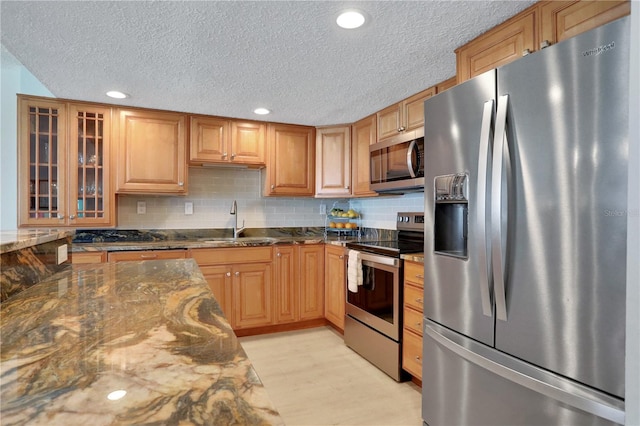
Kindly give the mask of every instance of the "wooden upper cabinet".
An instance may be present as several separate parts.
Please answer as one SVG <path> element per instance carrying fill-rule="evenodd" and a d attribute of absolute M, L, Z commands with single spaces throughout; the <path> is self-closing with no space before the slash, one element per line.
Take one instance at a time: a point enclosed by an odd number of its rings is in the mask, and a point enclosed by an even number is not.
<path fill-rule="evenodd" d="M 313 196 L 315 191 L 315 129 L 311 127 L 283 124 L 269 124 L 267 137 L 269 150 L 267 163 L 264 192 L 264 196 Z"/>
<path fill-rule="evenodd" d="M 207 163 L 231 163 L 247 165 L 263 166 L 265 162 L 265 148 L 266 124 L 258 122 L 231 120 L 217 117 L 191 116 L 190 121 L 190 163 L 200 164 Z"/>
<path fill-rule="evenodd" d="M 185 114 L 145 110 L 119 110 L 118 133 L 117 193 L 139 193 L 184 195 L 187 191 L 186 132 L 185 133 L 186 118 Z"/>
<path fill-rule="evenodd" d="M 523 56 L 526 51 L 533 52 L 536 48 L 537 35 L 536 30 L 536 15 L 537 9 L 535 6 L 528 9 L 499 25 L 456 50 L 457 64 L 457 82 L 460 83 L 495 68 L 513 61 Z"/>
<path fill-rule="evenodd" d="M 369 146 L 376 143 L 376 115 L 372 115 L 356 122 L 352 126 L 352 176 L 351 180 L 352 184 L 352 196 L 375 196 L 378 194 L 370 189 L 370 155 Z"/>
<path fill-rule="evenodd" d="M 316 196 L 324 196 L 328 197 L 339 196 L 351 196 L 351 131 L 350 126 L 338 126 L 336 127 L 320 128 L 316 129 Z"/>
<path fill-rule="evenodd" d="M 455 76 L 441 82 L 436 85 L 436 94 L 442 93 L 443 92 L 457 85 L 457 77 Z"/>
<path fill-rule="evenodd" d="M 605 24 L 619 18 L 630 14 L 630 4 L 629 0 L 617 1 L 543 1 L 538 3 L 540 16 L 539 25 L 539 44 L 546 41 L 550 45 Z"/>
<path fill-rule="evenodd" d="M 382 110 L 377 113 L 377 140 L 382 141 L 388 138 L 394 137 L 401 133 L 411 131 L 420 128 L 424 125 L 424 101 L 436 94 L 435 87 L 431 87 L 406 99 L 397 104 L 388 107 Z"/>
<path fill-rule="evenodd" d="M 37 97 L 20 96 L 18 103 L 18 214 L 19 226 L 115 226 L 114 197 L 110 176 L 111 153 L 111 107 L 86 103 L 73 103 Z"/>

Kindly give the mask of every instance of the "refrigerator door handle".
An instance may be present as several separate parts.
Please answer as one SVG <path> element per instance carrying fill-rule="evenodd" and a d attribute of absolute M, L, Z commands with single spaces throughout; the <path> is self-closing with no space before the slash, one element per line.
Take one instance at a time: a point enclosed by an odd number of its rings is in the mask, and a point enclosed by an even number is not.
<path fill-rule="evenodd" d="M 512 359 L 501 353 L 476 342 L 460 340 L 460 336 L 444 328 L 440 331 L 426 323 L 423 328 L 424 335 L 444 349 L 449 351 L 475 366 L 483 368 L 512 382 L 578 409 L 619 424 L 624 424 L 625 420 L 624 402 L 617 400 L 579 384 L 572 383 L 565 379 L 560 379 L 545 371 L 516 359 Z M 433 342 L 425 342 L 426 345 Z"/>
<path fill-rule="evenodd" d="M 487 189 L 488 171 L 488 163 L 491 156 L 491 141 L 493 137 L 494 101 L 490 100 L 484 103 L 479 151 L 478 179 L 477 184 L 477 208 L 476 223 L 478 232 L 477 239 L 478 262 L 480 271 L 479 276 L 480 290 L 483 313 L 484 316 L 492 317 L 491 283 L 492 281 L 490 265 L 491 263 L 491 255 L 489 245 L 489 238 L 487 234 L 487 203 L 489 196 Z"/>
<path fill-rule="evenodd" d="M 506 124 L 508 104 L 508 95 L 499 96 L 497 107 L 496 122 L 493 149 L 491 193 L 491 228 L 492 238 L 491 242 L 493 275 L 494 279 L 494 294 L 496 306 L 496 318 L 503 321 L 507 321 L 506 295 L 505 280 L 505 260 L 503 247 L 504 243 L 503 238 L 503 227 L 507 226 L 507 215 L 502 212 L 503 196 L 508 198 L 508 191 L 504 187 L 509 185 L 510 169 L 506 131 Z M 506 173 L 502 167 L 506 161 Z M 503 172 L 506 176 L 506 181 L 503 181 Z"/>

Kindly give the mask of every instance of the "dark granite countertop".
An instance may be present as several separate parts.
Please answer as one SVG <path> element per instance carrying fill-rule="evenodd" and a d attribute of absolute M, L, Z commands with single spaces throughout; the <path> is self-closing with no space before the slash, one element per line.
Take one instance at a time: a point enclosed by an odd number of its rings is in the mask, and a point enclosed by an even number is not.
<path fill-rule="evenodd" d="M 26 248 L 75 235 L 75 230 L 63 229 L 21 229 L 19 230 L 0 230 L 0 254 L 21 249 Z"/>
<path fill-rule="evenodd" d="M 284 424 L 194 261 L 194 259 L 74 265 L 1 303 L 0 331 L 1 341 L 1 416 L 3 424 L 51 425 L 178 424 Z M 107 396 L 120 389 L 128 392 L 121 399 L 111 400 Z"/>

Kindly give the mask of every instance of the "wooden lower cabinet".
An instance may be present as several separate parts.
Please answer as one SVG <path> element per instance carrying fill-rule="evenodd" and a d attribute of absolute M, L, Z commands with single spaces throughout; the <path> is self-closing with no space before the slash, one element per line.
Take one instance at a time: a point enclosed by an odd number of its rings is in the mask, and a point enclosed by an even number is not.
<path fill-rule="evenodd" d="M 185 259 L 188 251 L 184 250 L 144 250 L 142 251 L 128 251 L 110 252 L 108 255 L 108 261 L 111 262 L 134 261 L 149 260 Z"/>
<path fill-rule="evenodd" d="M 269 245 L 262 247 L 206 248 L 190 250 L 190 255 L 198 264 L 200 269 L 214 294 L 232 328 L 239 329 L 270 325 L 273 324 L 272 291 L 273 282 L 272 277 L 272 249 Z"/>
<path fill-rule="evenodd" d="M 276 324 L 288 323 L 323 318 L 324 314 L 324 245 L 320 244 L 306 245 L 274 245 L 274 262 L 275 302 L 274 306 L 275 312 L 274 319 Z"/>
<path fill-rule="evenodd" d="M 325 318 L 340 330 L 344 330 L 345 313 L 346 281 L 346 259 L 344 246 L 326 245 L 325 248 Z"/>
<path fill-rule="evenodd" d="M 103 251 L 99 251 L 95 252 L 76 252 L 71 254 L 71 260 L 72 264 L 87 264 L 102 263 L 107 262 L 107 252 Z"/>
<path fill-rule="evenodd" d="M 422 356 L 423 310 L 424 264 L 417 262 L 405 261 L 404 268 L 403 332 L 402 355 L 402 368 L 416 378 L 422 381 Z"/>

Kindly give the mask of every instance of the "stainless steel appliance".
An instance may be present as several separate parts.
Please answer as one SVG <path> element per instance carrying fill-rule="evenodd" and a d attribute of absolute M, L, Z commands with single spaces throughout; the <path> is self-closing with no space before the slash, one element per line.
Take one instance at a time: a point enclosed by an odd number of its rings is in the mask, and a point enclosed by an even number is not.
<path fill-rule="evenodd" d="M 423 251 L 424 233 L 424 213 L 398 213 L 397 238 L 385 241 L 363 241 L 346 243 L 348 249 L 358 251 L 362 266 L 362 285 L 357 286 L 357 291 L 353 292 L 347 289 L 344 340 L 347 345 L 397 381 L 404 380 L 406 376 L 401 367 L 402 292 L 403 284 L 403 262 L 400 256 L 404 253 L 419 253 Z"/>
<path fill-rule="evenodd" d="M 424 145 L 423 128 L 405 133 L 370 146 L 370 186 L 372 190 L 385 193 L 399 193 L 423 191 L 424 183 Z"/>
<path fill-rule="evenodd" d="M 429 425 L 595 425 L 624 423 L 625 303 L 628 119 L 629 21 L 624 18 L 545 49 L 459 85 L 425 102 L 425 273 L 423 363 L 423 421 Z"/>

